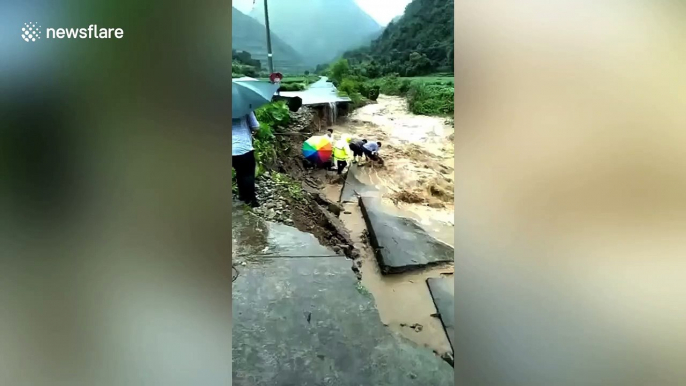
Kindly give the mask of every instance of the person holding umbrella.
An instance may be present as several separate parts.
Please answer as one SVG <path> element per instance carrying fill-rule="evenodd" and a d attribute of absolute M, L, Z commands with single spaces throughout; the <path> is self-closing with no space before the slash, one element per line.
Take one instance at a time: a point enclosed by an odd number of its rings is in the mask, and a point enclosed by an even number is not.
<path fill-rule="evenodd" d="M 278 84 L 260 81 L 249 78 L 232 79 L 232 163 L 235 170 L 239 194 L 239 199 L 254 208 L 259 206 L 256 196 L 255 187 L 256 162 L 253 145 L 252 135 L 259 127 L 259 123 L 255 117 L 254 110 L 270 102 L 278 88 Z"/>
<path fill-rule="evenodd" d="M 256 196 L 255 187 L 255 177 L 256 163 L 252 141 L 252 134 L 259 129 L 259 123 L 256 118 L 254 112 L 250 112 L 244 116 L 236 119 L 232 119 L 232 163 L 236 173 L 236 178 L 238 187 L 239 199 L 254 208 L 259 206 Z"/>

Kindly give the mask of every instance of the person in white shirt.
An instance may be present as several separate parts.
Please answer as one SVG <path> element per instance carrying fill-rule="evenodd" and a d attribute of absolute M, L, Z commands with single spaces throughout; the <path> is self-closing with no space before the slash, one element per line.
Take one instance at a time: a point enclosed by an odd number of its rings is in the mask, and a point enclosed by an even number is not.
<path fill-rule="evenodd" d="M 232 119 L 232 165 L 236 172 L 236 177 L 239 195 L 239 199 L 254 208 L 259 206 L 256 196 L 255 189 L 255 179 L 256 163 L 252 139 L 252 134 L 259 129 L 259 124 L 253 112 L 251 112 L 245 116 L 236 119 Z"/>

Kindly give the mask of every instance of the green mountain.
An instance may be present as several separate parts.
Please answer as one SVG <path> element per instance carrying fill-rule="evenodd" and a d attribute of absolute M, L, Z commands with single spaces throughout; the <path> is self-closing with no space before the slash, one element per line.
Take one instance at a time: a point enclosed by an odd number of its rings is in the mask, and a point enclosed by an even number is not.
<path fill-rule="evenodd" d="M 255 20 L 232 7 L 232 50 L 239 51 L 246 51 L 250 53 L 253 59 L 259 60 L 264 70 L 267 71 L 267 53 L 266 32 L 265 27 Z M 307 65 L 298 52 L 282 40 L 273 30 L 271 36 L 274 66 L 275 71 L 286 73 L 300 73 L 311 68 Z"/>
<path fill-rule="evenodd" d="M 347 52 L 342 56 L 354 65 L 362 64 L 370 69 L 369 73 L 380 74 L 397 73 L 403 76 L 416 76 L 439 72 L 452 72 L 454 68 L 454 0 L 413 0 L 406 8 L 402 17 L 391 23 L 385 28 L 382 34 L 369 45 Z"/>
<path fill-rule="evenodd" d="M 358 6 L 354 0 L 268 0 L 270 26 L 271 30 L 286 41 L 302 55 L 308 65 L 314 66 L 320 63 L 328 62 L 339 56 L 347 50 L 369 43 L 369 38 L 382 29 L 379 24 Z M 262 1 L 257 1 L 255 7 L 249 14 L 264 25 L 264 6 Z"/>

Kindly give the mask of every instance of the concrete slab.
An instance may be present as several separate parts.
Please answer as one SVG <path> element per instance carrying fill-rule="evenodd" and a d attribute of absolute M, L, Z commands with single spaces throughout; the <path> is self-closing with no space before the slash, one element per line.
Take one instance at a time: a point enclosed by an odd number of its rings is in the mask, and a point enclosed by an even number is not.
<path fill-rule="evenodd" d="M 318 81 L 312 84 L 308 89 L 301 91 L 286 92 L 284 91 L 280 92 L 280 95 L 286 97 L 300 97 L 302 100 L 302 105 L 305 106 L 319 105 L 333 103 L 350 103 L 351 99 L 348 97 L 342 97 L 337 95 L 337 90 L 332 83 L 326 81 L 329 79 L 325 77 L 321 77 Z"/>
<path fill-rule="evenodd" d="M 454 279 L 451 275 L 450 277 L 434 278 L 427 279 L 427 284 L 445 330 L 454 352 L 454 331 L 455 327 L 454 322 Z"/>
<path fill-rule="evenodd" d="M 378 198 L 366 196 L 361 196 L 359 201 L 369 234 L 370 242 L 375 251 L 382 273 L 386 274 L 402 272 L 431 265 L 454 262 L 454 249 L 449 245 L 439 241 L 430 235 L 414 220 L 396 216 L 386 213 Z"/>
<path fill-rule="evenodd" d="M 247 259 L 245 265 L 238 266 L 239 274 L 233 285 L 232 304 L 233 336 L 232 385 L 249 386 L 390 385 L 450 385 L 454 383 L 452 367 L 428 349 L 420 347 L 391 331 L 381 323 L 372 296 L 362 288 L 351 270 L 351 261 L 343 257 L 323 257 L 326 248 L 295 234 L 302 233 L 293 228 L 266 226 L 261 232 L 269 232 L 263 236 L 239 229 L 233 232 L 235 243 L 251 242 L 247 250 L 275 250 L 279 256 L 300 256 L 295 258 L 271 257 Z M 250 226 L 246 216 L 234 215 L 231 228 Z M 308 258 L 303 250 L 321 257 Z M 290 238 L 295 241 L 288 243 L 281 242 Z M 297 247 L 299 254 L 289 250 Z M 243 251 L 247 249 L 239 246 L 236 250 Z M 264 244 L 258 246 L 256 240 Z"/>
<path fill-rule="evenodd" d="M 355 175 L 359 167 L 354 163 L 348 170 L 343 186 L 339 200 L 339 202 L 356 202 L 358 195 L 375 195 L 378 190 L 373 186 L 367 185 L 361 182 Z"/>

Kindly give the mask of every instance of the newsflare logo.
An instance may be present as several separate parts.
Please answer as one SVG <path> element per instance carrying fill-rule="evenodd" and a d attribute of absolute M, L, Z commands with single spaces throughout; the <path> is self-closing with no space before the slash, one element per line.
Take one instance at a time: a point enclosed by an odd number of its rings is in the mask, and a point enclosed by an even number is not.
<path fill-rule="evenodd" d="M 109 39 L 111 38 L 122 39 L 124 35 L 123 29 L 119 28 L 100 28 L 96 25 L 91 25 L 86 28 L 46 28 L 46 39 L 62 39 L 66 38 L 89 39 L 93 38 L 98 39 Z M 24 41 L 29 42 L 34 42 L 42 38 L 42 26 L 35 22 L 24 23 L 21 36 Z"/>
<path fill-rule="evenodd" d="M 22 27 L 22 33 L 21 37 L 27 42 L 35 42 L 36 40 L 41 38 L 41 33 L 40 26 L 35 22 L 30 22 L 28 23 L 24 23 L 25 27 Z"/>

